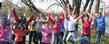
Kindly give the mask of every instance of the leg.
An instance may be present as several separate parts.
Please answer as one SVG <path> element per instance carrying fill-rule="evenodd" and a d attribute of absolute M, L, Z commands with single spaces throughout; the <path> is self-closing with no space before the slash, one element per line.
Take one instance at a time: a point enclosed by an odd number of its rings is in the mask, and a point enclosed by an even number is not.
<path fill-rule="evenodd" d="M 67 41 L 69 41 L 71 37 L 72 33 L 70 32 L 69 32 L 67 37 L 66 40 Z"/>
<path fill-rule="evenodd" d="M 91 36 L 89 35 L 87 36 L 89 41 L 88 40 L 88 44 L 90 44 Z"/>
<path fill-rule="evenodd" d="M 73 41 L 72 39 L 73 44 L 74 44 L 78 43 L 76 42 L 80 40 L 77 39 L 77 33 L 78 31 L 77 30 L 72 33 Z"/>
<path fill-rule="evenodd" d="M 101 32 L 99 31 L 97 31 L 96 35 L 95 44 L 99 44 L 100 40 Z"/>
<path fill-rule="evenodd" d="M 64 35 L 63 39 L 64 43 L 65 44 L 67 44 L 66 39 L 68 35 L 68 32 L 65 32 Z"/>
<path fill-rule="evenodd" d="M 36 31 L 34 31 L 33 34 L 33 42 L 36 44 L 37 40 L 36 42 Z"/>
<path fill-rule="evenodd" d="M 70 42 L 73 44 L 75 44 L 77 36 L 76 30 L 75 32 L 72 32 L 71 34 L 71 38 Z"/>
<path fill-rule="evenodd" d="M 31 44 L 33 34 L 34 33 L 30 31 L 29 36 L 29 44 Z"/>
<path fill-rule="evenodd" d="M 64 33 L 64 32 L 60 32 L 62 33 L 60 34 L 63 39 Z"/>
<path fill-rule="evenodd" d="M 39 38 L 40 44 L 41 44 L 42 34 L 40 31 L 38 38 Z"/>
<path fill-rule="evenodd" d="M 52 40 L 51 44 L 57 44 L 55 43 L 59 44 L 56 42 L 57 38 L 56 35 L 53 31 L 52 36 Z"/>
<path fill-rule="evenodd" d="M 14 42 L 15 36 L 15 34 L 12 35 L 12 39 Z"/>
<path fill-rule="evenodd" d="M 2 41 L 0 41 L 0 44 L 6 44 Z"/>
<path fill-rule="evenodd" d="M 83 42 L 84 40 L 83 39 L 84 35 L 81 34 L 81 37 L 80 44 L 85 44 Z"/>
<path fill-rule="evenodd" d="M 25 42 L 21 41 L 17 41 L 17 42 L 14 43 L 16 44 L 23 44 Z"/>
<path fill-rule="evenodd" d="M 58 36 L 59 44 L 63 44 L 62 39 L 62 37 L 59 33 Z"/>
<path fill-rule="evenodd" d="M 23 44 L 25 44 L 26 40 L 26 34 L 23 38 Z"/>
<path fill-rule="evenodd" d="M 5 42 L 5 44 L 13 44 L 10 42 Z"/>
<path fill-rule="evenodd" d="M 72 33 L 74 35 L 72 35 L 74 39 L 72 40 L 76 42 L 78 41 L 77 38 L 77 31 L 76 31 Z"/>
<path fill-rule="evenodd" d="M 39 35 L 36 31 L 36 44 L 38 44 L 38 37 Z"/>
<path fill-rule="evenodd" d="M 105 32 L 105 30 L 104 30 L 102 31 L 101 32 L 100 43 L 101 44 L 102 41 L 101 40 L 103 39 Z"/>

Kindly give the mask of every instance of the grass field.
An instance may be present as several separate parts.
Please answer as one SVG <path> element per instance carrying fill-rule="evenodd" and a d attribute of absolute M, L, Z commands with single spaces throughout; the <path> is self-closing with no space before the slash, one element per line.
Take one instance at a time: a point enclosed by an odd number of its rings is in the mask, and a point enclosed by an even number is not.
<path fill-rule="evenodd" d="M 105 35 L 101 43 L 104 44 L 109 44 L 109 34 L 105 34 Z M 94 44 L 96 32 L 97 31 L 93 30 L 91 32 L 91 44 Z M 80 33 L 78 33 L 78 37 L 80 37 Z M 77 44 L 80 44 L 80 42 L 77 42 Z M 68 44 L 70 44 L 69 41 Z M 28 42 L 26 43 L 28 44 Z M 33 43 L 32 42 L 32 44 L 33 44 Z"/>
<path fill-rule="evenodd" d="M 109 34 L 105 34 L 101 43 L 102 44 L 109 44 Z M 91 33 L 91 44 L 94 44 L 96 34 L 96 30 L 92 30 Z M 77 44 L 80 44 L 80 42 L 77 42 Z M 78 34 L 79 36 L 80 38 L 80 33 Z M 69 44 L 70 44 L 70 43 L 69 42 Z"/>

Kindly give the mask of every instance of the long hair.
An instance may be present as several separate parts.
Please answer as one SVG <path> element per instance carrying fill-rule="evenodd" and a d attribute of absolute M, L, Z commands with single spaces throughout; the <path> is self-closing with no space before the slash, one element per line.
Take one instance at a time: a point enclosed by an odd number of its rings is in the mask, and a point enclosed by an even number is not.
<path fill-rule="evenodd" d="M 0 9 L 2 6 L 2 2 L 0 2 Z"/>

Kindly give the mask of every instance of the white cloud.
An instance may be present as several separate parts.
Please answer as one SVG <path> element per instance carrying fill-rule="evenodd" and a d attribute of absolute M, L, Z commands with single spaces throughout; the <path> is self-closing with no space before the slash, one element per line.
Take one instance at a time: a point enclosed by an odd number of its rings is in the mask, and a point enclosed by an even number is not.
<path fill-rule="evenodd" d="M 3 0 L 0 0 L 1 3 Z"/>

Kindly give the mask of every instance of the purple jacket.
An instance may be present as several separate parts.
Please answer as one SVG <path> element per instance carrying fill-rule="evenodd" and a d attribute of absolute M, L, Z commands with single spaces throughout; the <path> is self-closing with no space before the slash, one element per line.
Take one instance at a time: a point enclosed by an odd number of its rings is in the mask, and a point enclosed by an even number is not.
<path fill-rule="evenodd" d="M 53 30 L 49 28 L 48 30 L 44 29 L 42 29 L 41 33 L 42 31 L 42 41 L 40 42 L 46 43 L 50 43 L 50 39 L 52 31 Z"/>
<path fill-rule="evenodd" d="M 0 23 L 0 41 L 2 41 L 7 42 L 12 40 L 12 36 L 11 27 L 10 26 L 6 26 Z"/>

